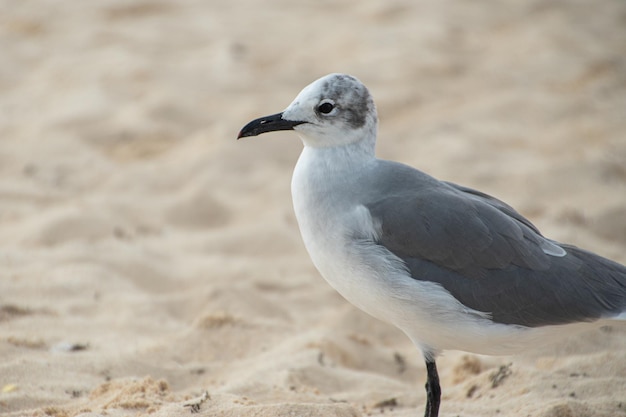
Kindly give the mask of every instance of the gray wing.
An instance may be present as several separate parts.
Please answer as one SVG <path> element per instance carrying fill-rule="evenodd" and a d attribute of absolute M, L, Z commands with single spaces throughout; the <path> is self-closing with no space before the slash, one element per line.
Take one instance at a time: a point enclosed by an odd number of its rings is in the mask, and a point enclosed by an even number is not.
<path fill-rule="evenodd" d="M 449 183 L 429 181 L 428 186 L 393 193 L 367 204 L 373 218 L 381 227 L 379 243 L 404 261 L 414 279 L 439 283 L 464 305 L 476 310 L 489 313 L 495 322 L 533 327 L 537 326 L 594 320 L 603 317 L 615 316 L 626 310 L 626 267 L 573 246 L 558 244 L 543 237 L 534 225 L 505 203 L 483 193 Z"/>

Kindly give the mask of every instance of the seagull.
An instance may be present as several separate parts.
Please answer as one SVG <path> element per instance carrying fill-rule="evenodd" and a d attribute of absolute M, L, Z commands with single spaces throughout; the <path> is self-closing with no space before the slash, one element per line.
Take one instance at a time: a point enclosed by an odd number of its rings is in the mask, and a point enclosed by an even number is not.
<path fill-rule="evenodd" d="M 626 321 L 626 266 L 574 246 L 548 239 L 527 219 L 506 203 L 479 191 L 438 179 L 404 164 L 375 158 L 378 118 L 375 104 L 369 90 L 355 77 L 344 74 L 330 74 L 315 81 L 303 89 L 283 112 L 253 120 L 241 129 L 237 139 L 275 131 L 294 130 L 305 144 L 293 172 L 291 188 L 294 209 L 303 241 L 312 261 L 325 280 L 346 299 L 361 310 L 402 330 L 423 354 L 427 373 L 425 417 L 438 417 L 441 390 L 435 359 L 442 351 L 451 349 L 490 355 L 509 355 L 557 337 L 563 337 L 585 328 Z"/>

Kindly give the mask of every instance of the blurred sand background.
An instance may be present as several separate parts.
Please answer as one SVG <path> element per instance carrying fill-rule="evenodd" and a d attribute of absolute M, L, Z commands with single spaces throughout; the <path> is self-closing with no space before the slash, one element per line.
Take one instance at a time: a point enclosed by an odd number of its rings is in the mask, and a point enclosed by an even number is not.
<path fill-rule="evenodd" d="M 248 120 L 284 109 L 304 85 L 329 72 L 348 72 L 366 82 L 376 100 L 381 121 L 378 152 L 381 157 L 403 161 L 441 178 L 485 191 L 510 203 L 539 226 L 547 236 L 578 245 L 624 263 L 626 251 L 626 1 L 584 1 L 323 1 L 179 0 L 95 1 L 0 0 L 0 413 L 9 416 L 191 416 L 190 400 L 208 393 L 197 414 L 209 416 L 413 416 L 423 414 L 425 372 L 421 356 L 402 334 L 354 309 L 319 277 L 303 248 L 291 208 L 290 177 L 302 144 L 294 133 L 283 132 L 236 142 L 236 133 Z M 626 417 L 626 327 L 593 330 L 575 338 L 514 357 L 486 357 L 448 351 L 438 362 L 444 390 L 441 416 Z"/>

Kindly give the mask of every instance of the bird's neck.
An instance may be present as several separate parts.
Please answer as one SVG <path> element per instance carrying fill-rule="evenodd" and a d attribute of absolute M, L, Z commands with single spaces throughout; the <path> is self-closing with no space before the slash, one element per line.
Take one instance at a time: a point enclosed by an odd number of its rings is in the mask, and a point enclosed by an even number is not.
<path fill-rule="evenodd" d="M 375 141 L 363 140 L 332 147 L 320 147 L 305 145 L 301 155 L 296 166 L 296 170 L 300 170 L 309 177 L 320 176 L 324 177 L 326 176 L 347 175 L 351 172 L 355 172 L 360 170 L 362 166 L 370 163 L 375 160 Z"/>
<path fill-rule="evenodd" d="M 301 230 L 307 230 L 307 226 L 312 217 L 320 218 L 327 218 L 335 211 L 340 211 L 344 208 L 337 207 L 334 196 L 341 195 L 346 198 L 340 200 L 347 204 L 352 200 L 348 197 L 357 189 L 356 184 L 376 161 L 373 149 L 358 143 L 352 143 L 336 147 L 328 147 L 324 148 L 305 146 L 294 170 L 291 187 L 294 206 Z"/>

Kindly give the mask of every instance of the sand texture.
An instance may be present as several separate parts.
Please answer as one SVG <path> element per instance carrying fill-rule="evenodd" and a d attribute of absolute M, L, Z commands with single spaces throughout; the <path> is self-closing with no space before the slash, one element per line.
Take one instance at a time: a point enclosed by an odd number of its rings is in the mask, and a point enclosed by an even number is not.
<path fill-rule="evenodd" d="M 626 264 L 626 1 L 597 1 L 398 1 L 106 0 L 94 1 L 0 0 L 0 414 L 11 416 L 379 416 L 414 416 L 423 414 L 425 371 L 421 356 L 401 332 L 358 311 L 334 292 L 316 272 L 302 244 L 291 207 L 290 176 L 302 145 L 295 133 L 282 132 L 236 141 L 237 132 L 248 120 L 284 109 L 303 86 L 329 72 L 348 72 L 366 82 L 376 100 L 381 119 L 378 155 L 410 164 L 440 178 L 479 189 L 512 204 L 551 238 L 580 246 Z M 626 417 L 626 325 L 596 330 L 513 357 L 490 357 L 450 351 L 438 360 L 443 389 L 442 417 Z"/>

